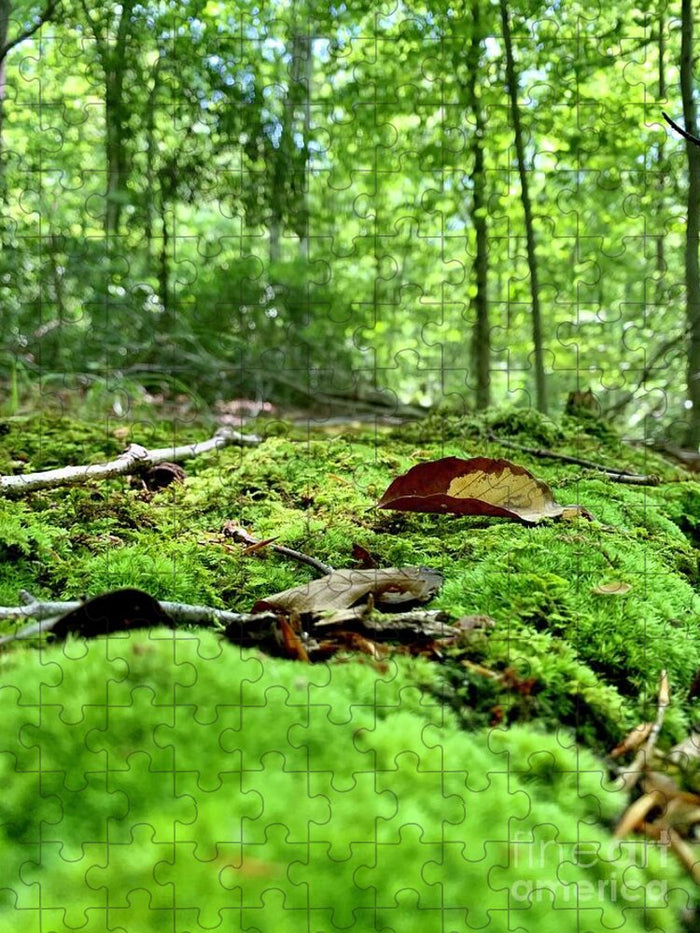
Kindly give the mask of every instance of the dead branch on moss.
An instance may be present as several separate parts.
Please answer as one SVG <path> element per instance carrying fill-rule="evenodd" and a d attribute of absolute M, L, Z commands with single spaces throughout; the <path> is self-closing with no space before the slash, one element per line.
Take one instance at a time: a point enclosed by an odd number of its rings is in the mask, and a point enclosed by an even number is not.
<path fill-rule="evenodd" d="M 261 443 L 261 438 L 255 435 L 246 435 L 223 427 L 209 440 L 193 444 L 149 450 L 139 444 L 131 444 L 124 453 L 114 460 L 98 464 L 66 467 L 21 475 L 0 475 L 0 495 L 17 496 L 45 489 L 84 484 L 91 480 L 104 480 L 131 474 L 140 473 L 158 464 L 180 461 L 229 446 L 255 446 Z"/>
<path fill-rule="evenodd" d="M 641 776 L 642 795 L 626 809 L 614 831 L 615 838 L 622 838 L 633 832 L 641 833 L 672 851 L 683 867 L 696 883 L 700 883 L 700 860 L 695 849 L 685 839 L 694 839 L 694 832 L 700 821 L 700 795 L 684 790 L 674 776 L 651 768 L 652 757 L 670 700 L 667 672 L 661 671 L 656 718 L 654 724 L 646 724 L 636 730 L 640 736 L 649 729 L 646 741 L 637 753 L 631 766 L 620 775 L 625 790 L 632 790 Z M 627 740 L 619 748 L 620 753 L 631 749 L 637 742 Z M 673 752 L 665 757 L 667 762 L 673 760 Z"/>
<path fill-rule="evenodd" d="M 256 538 L 248 532 L 235 521 L 227 521 L 224 525 L 222 531 L 223 535 L 245 545 L 244 553 L 248 554 L 263 550 L 268 547 L 276 553 L 311 567 L 321 575 L 327 575 L 333 572 L 334 568 L 309 555 L 282 545 L 274 544 L 275 538 L 262 540 Z"/>
<path fill-rule="evenodd" d="M 649 764 L 659 736 L 670 700 L 670 693 L 667 672 L 663 670 L 660 676 L 656 718 L 645 743 L 639 750 L 629 769 L 625 769 L 622 778 L 626 790 L 631 790 Z"/>
<path fill-rule="evenodd" d="M 538 458 L 553 459 L 595 470 L 615 482 L 637 485 L 654 486 L 659 485 L 661 481 L 658 476 L 637 474 L 630 471 L 606 466 L 592 461 L 567 455 L 545 448 L 534 448 L 501 438 L 492 433 L 488 433 L 488 440 L 499 445 L 524 452 Z"/>
<path fill-rule="evenodd" d="M 39 600 L 26 591 L 21 591 L 20 596 L 24 604 L 12 607 L 0 607 L 0 621 L 16 621 L 35 619 L 35 623 L 0 639 L 0 646 L 14 641 L 51 633 L 54 626 L 60 618 L 84 605 L 82 601 L 47 601 Z M 164 601 L 160 601 L 160 607 L 177 623 L 210 626 L 239 625 L 242 629 L 249 625 L 253 631 L 276 621 L 276 616 L 273 612 L 253 613 L 242 613 L 210 607 Z"/>
<path fill-rule="evenodd" d="M 418 610 L 395 613 L 375 613 L 371 604 L 340 611 L 304 613 L 299 619 L 303 624 L 302 636 L 311 650 L 318 649 L 317 637 L 327 640 L 340 631 L 363 633 L 377 640 L 392 640 L 403 642 L 412 639 L 423 641 L 459 635 L 460 630 L 449 624 L 447 614 L 440 610 Z M 280 613 L 267 610 L 247 613 L 168 601 L 158 601 L 159 608 L 177 624 L 187 624 L 220 628 L 227 639 L 242 646 L 275 647 L 278 643 L 277 634 L 280 622 Z M 51 634 L 59 621 L 87 604 L 80 601 L 43 601 L 22 590 L 22 605 L 11 607 L 0 607 L 0 621 L 36 619 L 34 623 L 0 639 L 0 647 L 16 641 Z"/>

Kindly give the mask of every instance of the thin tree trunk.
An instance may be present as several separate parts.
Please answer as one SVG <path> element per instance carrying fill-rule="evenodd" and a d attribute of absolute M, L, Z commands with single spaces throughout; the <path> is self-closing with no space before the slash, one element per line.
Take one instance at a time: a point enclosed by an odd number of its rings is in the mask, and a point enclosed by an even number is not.
<path fill-rule="evenodd" d="M 299 255 L 301 259 L 309 260 L 309 223 L 310 219 L 309 200 L 309 141 L 311 126 L 311 98 L 313 71 L 313 38 L 308 35 L 303 37 L 304 75 L 304 84 L 303 88 L 304 98 L 303 143 L 303 176 L 301 180 L 301 225 L 302 231 L 299 241 Z"/>
<path fill-rule="evenodd" d="M 137 0 L 122 0 L 114 44 L 110 44 L 109 27 L 100 28 L 90 16 L 90 7 L 87 0 L 80 0 L 87 22 L 91 27 L 105 78 L 105 128 L 106 200 L 104 224 L 107 242 L 119 232 L 122 208 L 122 200 L 128 180 L 128 157 L 126 149 L 128 112 L 124 99 L 124 86 L 127 67 L 126 54 L 131 36 L 131 16 Z"/>
<path fill-rule="evenodd" d="M 689 336 L 687 363 L 687 397 L 690 407 L 686 438 L 687 446 L 693 448 L 700 446 L 700 268 L 698 260 L 698 249 L 700 242 L 700 148 L 686 139 L 689 180 L 687 203 L 687 219 L 685 253 L 685 274 L 687 313 Z M 685 127 L 688 133 L 697 136 L 697 114 L 693 91 L 693 17 L 692 0 L 682 0 L 681 27 L 681 50 L 680 77 Z"/>
<path fill-rule="evenodd" d="M 158 267 L 159 296 L 163 307 L 164 320 L 168 322 L 165 329 L 170 327 L 172 311 L 169 288 L 169 238 L 167 200 L 162 193 L 161 214 L 161 230 L 162 236 Z"/>
<path fill-rule="evenodd" d="M 533 348 L 534 354 L 536 401 L 538 410 L 545 413 L 548 407 L 544 354 L 542 317 L 539 296 L 539 280 L 533 219 L 525 159 L 525 152 L 518 96 L 518 82 L 513 51 L 507 0 L 499 0 L 506 58 L 506 77 L 512 114 L 515 145 L 525 226 L 527 258 L 530 278 Z"/>
<path fill-rule="evenodd" d="M 122 209 L 122 197 L 126 187 L 128 172 L 128 160 L 125 147 L 127 115 L 124 99 L 124 84 L 126 69 L 126 50 L 130 34 L 130 17 L 136 0 L 123 0 L 115 46 L 106 53 L 105 59 L 106 81 L 105 109 L 108 183 L 105 227 L 107 236 L 119 234 Z"/>
<path fill-rule="evenodd" d="M 144 208 L 144 233 L 146 244 L 147 262 L 150 270 L 153 260 L 153 239 L 154 195 L 156 188 L 155 165 L 156 146 L 155 137 L 155 122 L 156 100 L 160 82 L 161 66 L 161 59 L 159 58 L 154 68 L 153 75 L 153 82 L 149 92 L 146 119 L 146 179 L 146 202 Z"/>
<path fill-rule="evenodd" d="M 468 102 L 474 116 L 475 126 L 471 147 L 474 161 L 471 178 L 473 188 L 472 217 L 475 232 L 476 252 L 473 270 L 476 289 L 472 304 L 475 314 L 471 346 L 471 358 L 476 378 L 475 402 L 477 409 L 485 409 L 490 403 L 490 333 L 488 290 L 488 234 L 487 223 L 485 158 L 484 153 L 485 119 L 477 91 L 476 81 L 479 70 L 481 55 L 481 17 L 480 0 L 472 0 L 471 6 L 472 34 L 467 56 L 468 80 L 466 89 Z"/>
<path fill-rule="evenodd" d="M 658 26 L 659 30 L 658 51 L 658 92 L 659 100 L 665 100 L 667 91 L 665 72 L 665 19 L 663 8 L 659 14 Z M 655 292 L 655 304 L 660 305 L 663 300 L 663 276 L 666 270 L 665 253 L 665 239 L 663 233 L 656 238 L 656 264 L 657 280 Z M 665 156 L 665 134 L 662 134 L 657 150 L 657 186 L 659 193 L 659 203 L 663 202 L 664 179 L 663 164 Z"/>
<path fill-rule="evenodd" d="M 3 145 L 4 106 L 6 91 L 6 61 L 8 53 L 16 46 L 24 42 L 37 32 L 46 22 L 50 21 L 60 4 L 61 0 L 49 0 L 32 25 L 17 35 L 12 41 L 8 41 L 10 21 L 13 9 L 12 0 L 0 0 L 0 154 L 2 153 Z"/>
<path fill-rule="evenodd" d="M 4 106 L 6 90 L 6 70 L 7 44 L 9 29 L 10 18 L 12 10 L 12 4 L 11 0 L 0 0 L 0 112 L 0 153 L 2 153 L 3 147 L 3 142 L 2 137 L 3 133 L 4 111 Z"/>

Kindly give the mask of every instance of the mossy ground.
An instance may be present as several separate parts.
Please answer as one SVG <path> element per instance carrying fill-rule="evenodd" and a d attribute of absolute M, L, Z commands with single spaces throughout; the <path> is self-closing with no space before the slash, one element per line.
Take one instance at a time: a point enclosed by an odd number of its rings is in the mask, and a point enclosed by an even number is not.
<path fill-rule="evenodd" d="M 660 670 L 668 670 L 673 696 L 660 744 L 679 742 L 698 723 L 694 707 L 683 699 L 700 664 L 698 541 L 700 485 L 642 448 L 630 447 L 594 418 L 551 421 L 524 410 L 460 419 L 438 416 L 385 433 L 304 431 L 277 421 L 257 424 L 266 441 L 256 448 L 223 450 L 185 463 L 187 481 L 150 495 L 123 479 L 0 502 L 0 604 L 16 605 L 20 588 L 44 597 L 72 599 L 135 585 L 161 598 L 248 611 L 257 599 L 307 580 L 312 572 L 271 552 L 247 556 L 225 544 L 217 533 L 230 519 L 339 568 L 353 566 L 352 543 L 367 548 L 382 565 L 428 565 L 444 572 L 445 586 L 431 605 L 457 615 L 489 614 L 496 628 L 448 651 L 442 663 L 393 658 L 377 667 L 364 656 L 312 667 L 221 647 L 215 635 L 188 630 L 177 639 L 141 635 L 41 649 L 23 644 L 3 655 L 1 681 L 13 713 L 4 717 L 4 782 L 17 793 L 6 798 L 5 914 L 14 929 L 35 930 L 37 892 L 76 891 L 70 915 L 51 914 L 52 929 L 103 922 L 107 888 L 120 911 L 110 922 L 129 930 L 201 929 L 225 916 L 222 929 L 307 929 L 335 929 L 354 922 L 350 929 L 467 929 L 480 923 L 506 931 L 509 908 L 525 930 L 579 929 L 571 883 L 577 883 L 587 929 L 676 929 L 685 882 L 671 865 L 639 869 L 636 891 L 653 884 L 680 889 L 668 912 L 660 901 L 643 910 L 619 890 L 632 871 L 619 853 L 582 862 L 558 844 L 604 839 L 625 801 L 607 782 L 603 757 L 633 725 L 654 716 Z M 526 526 L 503 520 L 376 511 L 372 506 L 393 478 L 418 461 L 446 456 L 507 456 L 549 483 L 561 504 L 583 504 L 595 517 Z M 192 424 L 107 425 L 57 418 L 9 419 L 0 442 L 0 471 L 32 470 L 109 459 L 130 440 L 150 446 L 201 440 L 210 432 Z M 510 450 L 487 439 L 490 431 L 510 440 L 664 477 L 661 487 L 616 484 L 591 470 Z M 512 845 L 522 831 L 533 846 L 543 833 L 555 841 L 528 867 L 517 861 Z M 137 851 L 128 840 L 140 840 L 138 865 L 120 881 L 115 866 Z M 331 885 L 330 868 L 343 880 L 333 911 L 320 894 Z M 598 595 L 594 588 L 613 581 L 631 585 L 625 595 Z M 516 902 L 529 881 L 553 890 Z M 251 845 L 248 868 L 238 866 L 243 838 Z M 212 908 L 198 918 L 195 908 L 206 895 Z M 539 914 L 554 903 L 556 924 Z M 458 909 L 445 927 L 447 902 Z M 589 903 L 580 894 L 593 881 Z"/>

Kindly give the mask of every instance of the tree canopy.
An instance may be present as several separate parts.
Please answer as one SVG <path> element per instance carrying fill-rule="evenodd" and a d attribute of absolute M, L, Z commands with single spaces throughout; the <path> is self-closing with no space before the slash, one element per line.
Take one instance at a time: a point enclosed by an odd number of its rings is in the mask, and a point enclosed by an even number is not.
<path fill-rule="evenodd" d="M 106 0 L 97 6 L 83 0 L 1 1 L 0 50 L 2 57 L 1 358 L 10 380 L 101 380 L 197 392 L 205 400 L 237 394 L 286 399 L 385 387 L 412 404 L 513 402 L 561 409 L 569 391 L 591 387 L 603 404 L 635 425 L 651 417 L 666 425 L 684 419 L 692 401 L 693 294 L 687 279 L 687 251 L 697 250 L 697 237 L 686 244 L 687 164 L 684 142 L 663 124 L 662 108 L 682 120 L 680 8 L 622 1 L 603 10 L 574 0 L 553 6 L 532 0 L 397 3 L 313 4 L 300 0 L 259 5 L 241 0 Z"/>

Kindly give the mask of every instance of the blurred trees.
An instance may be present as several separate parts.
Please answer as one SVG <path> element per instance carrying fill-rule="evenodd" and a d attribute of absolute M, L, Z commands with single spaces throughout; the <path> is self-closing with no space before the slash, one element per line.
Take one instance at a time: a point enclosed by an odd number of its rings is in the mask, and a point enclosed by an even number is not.
<path fill-rule="evenodd" d="M 681 37 L 665 0 L 592 9 L 578 0 L 554 8 L 532 0 L 444 4 L 320 6 L 302 0 L 258 6 L 244 0 L 1 1 L 0 52 L 6 50 L 2 164 L 4 195 L 0 265 L 0 374 L 63 381 L 69 376 L 195 391 L 206 400 L 238 393 L 294 400 L 385 387 L 414 404 L 460 399 L 470 405 L 508 401 L 561 408 L 570 389 L 590 387 L 633 426 L 648 416 L 669 425 L 700 409 L 700 400 L 684 384 L 700 366 L 683 352 L 687 308 L 695 300 L 684 267 L 686 165 L 681 143 L 666 139 L 659 111 L 680 108 Z"/>

